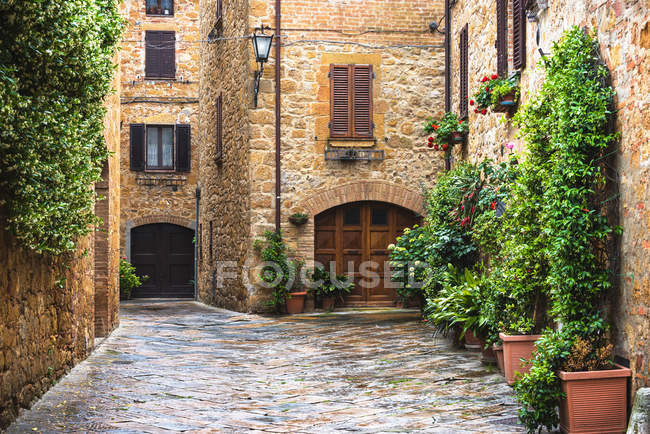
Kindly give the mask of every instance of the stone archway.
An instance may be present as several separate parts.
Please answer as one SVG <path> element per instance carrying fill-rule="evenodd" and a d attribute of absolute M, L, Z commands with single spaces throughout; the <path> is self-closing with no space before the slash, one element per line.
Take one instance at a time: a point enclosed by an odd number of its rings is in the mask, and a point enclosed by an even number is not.
<path fill-rule="evenodd" d="M 141 226 L 150 224 L 165 223 L 181 226 L 192 230 L 196 232 L 196 221 L 183 217 L 166 214 L 155 214 L 153 215 L 143 216 L 131 220 L 127 220 L 125 225 L 123 237 L 124 241 L 123 250 L 127 260 L 131 261 L 131 233 L 132 229 Z"/>

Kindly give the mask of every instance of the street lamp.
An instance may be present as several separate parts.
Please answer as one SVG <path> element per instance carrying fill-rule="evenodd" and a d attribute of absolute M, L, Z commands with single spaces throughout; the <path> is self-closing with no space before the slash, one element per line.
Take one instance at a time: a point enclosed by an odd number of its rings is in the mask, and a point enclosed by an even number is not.
<path fill-rule="evenodd" d="M 261 27 L 256 28 L 252 36 L 252 41 L 256 59 L 256 62 L 260 64 L 259 71 L 255 71 L 254 76 L 255 81 L 254 94 L 254 107 L 257 107 L 257 103 L 258 97 L 260 80 L 263 73 L 263 66 L 268 60 L 274 34 L 268 35 L 264 33 L 264 30 L 270 30 L 270 27 L 266 26 L 266 28 L 262 23 Z"/>

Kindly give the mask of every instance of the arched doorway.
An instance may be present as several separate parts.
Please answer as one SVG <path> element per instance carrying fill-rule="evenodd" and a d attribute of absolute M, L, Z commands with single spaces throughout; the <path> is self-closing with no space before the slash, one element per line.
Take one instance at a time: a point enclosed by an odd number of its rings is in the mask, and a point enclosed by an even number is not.
<path fill-rule="evenodd" d="M 194 298 L 193 274 L 194 254 L 193 238 L 195 231 L 178 225 L 164 223 L 142 225 L 131 230 L 131 261 L 135 268 L 138 275 L 146 275 L 150 277 L 141 287 L 136 289 L 133 295 L 134 298 L 150 298 L 154 297 L 171 298 Z"/>
<path fill-rule="evenodd" d="M 402 234 L 404 229 L 418 223 L 420 219 L 414 212 L 401 207 L 381 202 L 355 202 L 330 209 L 315 216 L 315 247 L 314 258 L 317 263 L 323 264 L 326 268 L 332 264 L 340 274 L 352 272 L 356 285 L 354 290 L 346 299 L 346 306 L 393 306 L 396 300 L 396 291 L 389 283 L 390 276 L 385 274 L 385 264 L 388 260 L 388 245 L 395 242 L 396 237 Z M 373 272 L 375 277 L 366 277 Z M 365 269 L 366 278 L 362 276 Z"/>

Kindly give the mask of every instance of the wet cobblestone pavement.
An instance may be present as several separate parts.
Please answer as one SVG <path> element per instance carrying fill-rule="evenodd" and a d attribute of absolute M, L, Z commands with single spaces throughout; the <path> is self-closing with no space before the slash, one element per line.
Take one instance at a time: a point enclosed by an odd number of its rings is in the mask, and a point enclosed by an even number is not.
<path fill-rule="evenodd" d="M 493 368 L 480 365 L 476 353 L 452 349 L 444 337 L 435 337 L 434 331 L 417 320 L 417 314 L 392 311 L 378 313 L 362 312 L 271 318 L 240 314 L 209 308 L 193 302 L 126 303 L 121 310 L 121 326 L 85 361 L 76 367 L 9 428 L 9 433 L 42 431 L 95 432 L 316 432 L 423 432 L 444 433 L 481 432 L 491 433 L 524 431 L 516 422 L 517 405 L 502 376 Z"/>

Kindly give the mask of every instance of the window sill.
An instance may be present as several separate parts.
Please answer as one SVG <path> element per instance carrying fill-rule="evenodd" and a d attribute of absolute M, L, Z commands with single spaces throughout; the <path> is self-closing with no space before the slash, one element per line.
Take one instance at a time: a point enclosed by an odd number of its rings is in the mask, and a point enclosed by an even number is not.
<path fill-rule="evenodd" d="M 377 142 L 377 138 L 349 138 L 329 137 L 327 140 L 329 146 L 336 148 L 354 148 L 363 147 L 363 148 L 375 146 Z"/>
<path fill-rule="evenodd" d="M 187 183 L 187 177 L 183 175 L 180 175 L 174 172 L 170 172 L 166 173 L 163 172 L 153 173 L 150 172 L 143 175 L 136 175 L 136 182 L 138 185 L 151 186 L 181 186 Z"/>
<path fill-rule="evenodd" d="M 176 78 L 177 77 L 150 77 L 146 76 L 145 75 L 144 80 L 161 81 L 177 81 Z"/>

